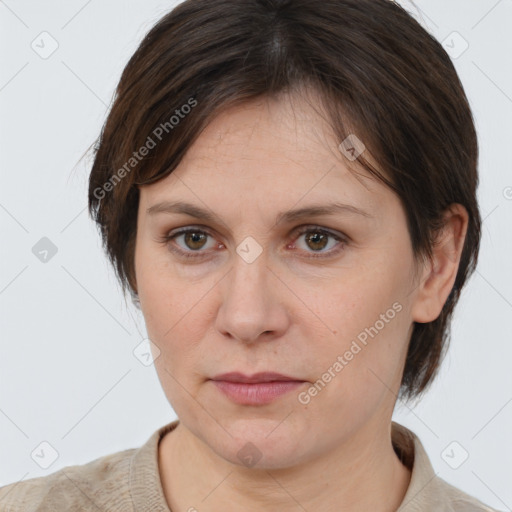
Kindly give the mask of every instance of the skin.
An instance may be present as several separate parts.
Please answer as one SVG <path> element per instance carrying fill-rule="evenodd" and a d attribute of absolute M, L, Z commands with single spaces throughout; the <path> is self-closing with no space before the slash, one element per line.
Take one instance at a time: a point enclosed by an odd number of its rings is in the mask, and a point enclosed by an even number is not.
<path fill-rule="evenodd" d="M 141 187 L 135 255 L 136 285 L 149 336 L 157 348 L 155 364 L 162 387 L 180 422 L 176 430 L 164 437 L 159 447 L 159 466 L 164 493 L 172 511 L 300 510 L 392 512 L 398 508 L 410 483 L 410 471 L 398 460 L 391 443 L 391 418 L 400 384 L 413 321 L 426 322 L 436 319 L 454 283 L 467 225 L 467 212 L 461 205 L 451 205 L 433 262 L 417 262 L 413 257 L 405 212 L 395 193 L 360 169 L 355 177 L 326 121 L 299 96 L 258 100 L 229 109 L 217 116 L 195 142 L 173 173 L 152 185 Z M 275 371 L 305 381 L 299 388 L 264 406 L 240 405 L 229 400 L 209 379 L 228 370 L 251 374 L 262 371 Z M 397 302 L 402 308 L 307 404 L 299 402 L 298 394 L 308 390 L 348 349 L 361 332 L 375 324 Z M 340 212 L 276 224 L 277 214 L 288 210 L 333 202 L 347 203 L 368 212 L 369 216 Z M 180 213 L 150 213 L 146 210 L 163 201 L 183 201 L 211 211 L 219 220 L 207 221 Z M 260 245 L 262 253 L 250 264 L 235 251 L 249 235 Z M 254 467 L 245 466 L 236 453 L 250 441 L 262 456 Z M 195 241 L 183 235 L 163 242 L 163 237 L 189 225 L 208 235 Z M 318 227 L 349 239 L 345 244 L 332 237 L 318 239 Z M 172 251 L 172 247 L 202 256 L 188 259 Z M 313 230 L 299 235 L 302 226 Z"/>

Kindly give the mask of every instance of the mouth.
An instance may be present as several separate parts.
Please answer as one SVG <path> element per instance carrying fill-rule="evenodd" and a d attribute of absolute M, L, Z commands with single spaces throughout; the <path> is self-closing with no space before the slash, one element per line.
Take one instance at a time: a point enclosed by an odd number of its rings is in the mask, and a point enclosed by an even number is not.
<path fill-rule="evenodd" d="M 262 372 L 250 376 L 237 372 L 231 372 L 218 375 L 211 379 L 214 385 L 230 400 L 240 405 L 264 405 L 270 403 L 307 382 L 298 378 L 272 372 Z"/>

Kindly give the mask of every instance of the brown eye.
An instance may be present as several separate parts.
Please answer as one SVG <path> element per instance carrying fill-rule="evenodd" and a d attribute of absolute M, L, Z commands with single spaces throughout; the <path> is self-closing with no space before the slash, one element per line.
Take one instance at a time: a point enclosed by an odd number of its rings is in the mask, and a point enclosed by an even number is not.
<path fill-rule="evenodd" d="M 310 248 L 316 251 L 320 250 L 325 248 L 328 242 L 329 236 L 322 233 L 316 232 L 309 232 L 305 238 L 306 242 Z"/>
<path fill-rule="evenodd" d="M 212 255 L 210 249 L 220 249 L 225 248 L 222 243 L 217 242 L 211 234 L 201 229 L 189 227 L 164 236 L 158 241 L 166 245 L 168 249 L 180 257 L 191 258 L 202 258 Z M 314 227 L 308 226 L 298 233 L 295 237 L 295 241 L 287 246 L 300 249 L 299 254 L 302 258 L 304 252 L 308 258 L 312 258 L 331 257 L 336 255 L 345 248 L 348 243 L 349 239 L 343 235 L 331 232 L 319 227 Z M 210 238 L 210 245 L 207 244 Z"/>
<path fill-rule="evenodd" d="M 173 252 L 179 256 L 190 258 L 207 256 L 205 255 L 211 251 L 207 250 L 219 245 L 212 236 L 212 235 L 207 232 L 197 228 L 189 228 L 187 229 L 182 229 L 164 236 L 159 241 L 164 244 Z M 210 238 L 210 244 L 208 244 Z"/>
<path fill-rule="evenodd" d="M 184 234 L 184 242 L 189 249 L 194 250 L 202 249 L 206 242 L 208 236 L 204 233 L 197 231 L 189 231 Z"/>
<path fill-rule="evenodd" d="M 333 233 L 319 227 L 309 226 L 300 231 L 297 235 L 293 244 L 295 246 L 303 252 L 305 252 L 307 257 L 327 257 L 336 255 L 348 244 L 348 240 L 345 236 Z"/>

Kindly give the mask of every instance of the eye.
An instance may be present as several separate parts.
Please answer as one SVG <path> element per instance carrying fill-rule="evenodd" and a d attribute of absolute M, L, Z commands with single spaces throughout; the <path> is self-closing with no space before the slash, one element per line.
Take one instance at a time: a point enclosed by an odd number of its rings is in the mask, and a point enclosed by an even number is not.
<path fill-rule="evenodd" d="M 205 256 L 210 250 L 224 248 L 223 244 L 216 241 L 211 234 L 204 230 L 197 227 L 190 226 L 167 234 L 157 241 L 165 245 L 174 253 L 181 257 L 192 258 L 199 258 Z M 346 236 L 334 233 L 318 226 L 306 226 L 296 233 L 292 243 L 287 244 L 287 249 L 293 249 L 298 245 L 300 250 L 309 253 L 305 257 L 313 258 L 326 257 L 332 256 L 343 250 L 348 241 Z M 302 239 L 304 243 L 296 243 Z"/>
<path fill-rule="evenodd" d="M 160 241 L 166 245 L 174 252 L 181 256 L 188 257 L 196 257 L 203 256 L 203 253 L 207 250 L 223 244 L 216 243 L 208 232 L 194 227 L 189 227 L 164 236 Z M 210 245 L 208 245 L 208 237 L 212 238 Z"/>
<path fill-rule="evenodd" d="M 348 240 L 345 236 L 339 235 L 317 226 L 308 226 L 302 228 L 297 234 L 296 241 L 291 244 L 291 246 L 299 245 L 299 249 L 314 253 L 307 256 L 308 257 L 325 257 L 334 255 L 343 249 Z M 297 244 L 297 240 L 303 240 L 304 244 Z M 327 248 L 329 250 L 323 250 Z"/>

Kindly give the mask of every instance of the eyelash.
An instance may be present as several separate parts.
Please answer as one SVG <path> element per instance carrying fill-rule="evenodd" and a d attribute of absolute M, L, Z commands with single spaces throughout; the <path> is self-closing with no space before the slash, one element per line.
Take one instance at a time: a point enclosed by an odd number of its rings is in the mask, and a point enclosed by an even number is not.
<path fill-rule="evenodd" d="M 202 234 L 213 237 L 208 231 L 192 226 L 180 230 L 174 233 L 170 233 L 157 240 L 158 242 L 168 246 L 171 251 L 185 258 L 200 258 L 204 256 L 205 251 L 185 251 L 180 248 L 172 247 L 170 242 L 179 236 L 192 232 Z M 334 256 L 344 249 L 348 242 L 348 237 L 335 234 L 332 232 L 318 226 L 311 225 L 303 227 L 295 236 L 294 241 L 303 235 L 310 232 L 322 234 L 332 238 L 341 243 L 342 247 L 338 247 L 337 249 L 332 249 L 325 253 L 313 253 L 307 258 L 325 258 Z"/>

